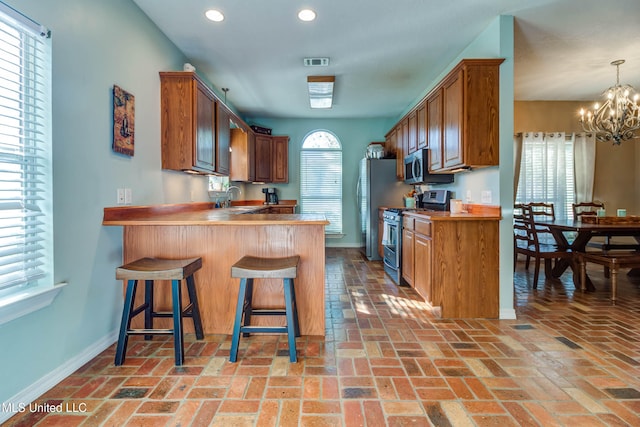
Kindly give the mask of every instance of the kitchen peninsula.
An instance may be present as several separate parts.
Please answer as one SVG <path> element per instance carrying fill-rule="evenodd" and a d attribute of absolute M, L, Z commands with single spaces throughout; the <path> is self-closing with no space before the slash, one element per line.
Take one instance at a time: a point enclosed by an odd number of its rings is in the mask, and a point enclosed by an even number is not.
<path fill-rule="evenodd" d="M 244 255 L 267 257 L 279 257 L 299 255 L 301 259 L 295 284 L 301 335 L 325 335 L 325 306 L 324 289 L 325 265 L 324 228 L 329 223 L 323 215 L 307 214 L 257 214 L 264 206 L 237 206 L 224 209 L 215 209 L 212 203 L 188 203 L 168 205 L 114 207 L 104 208 L 103 226 L 123 226 L 123 264 L 142 257 L 175 258 L 202 257 L 203 267 L 195 276 L 204 331 L 208 334 L 231 334 L 238 290 L 238 279 L 231 279 L 231 266 Z M 254 304 L 260 307 L 282 307 L 282 280 L 267 280 L 255 289 Z M 156 304 L 163 309 L 170 307 L 170 286 L 166 293 L 155 291 Z M 268 324 L 282 320 L 276 317 L 257 316 L 255 324 Z M 157 319 L 159 326 L 163 327 L 164 320 L 169 328 L 169 319 Z M 191 325 L 186 321 L 185 330 L 192 333 Z M 138 304 L 142 301 L 143 291 L 136 298 Z"/>

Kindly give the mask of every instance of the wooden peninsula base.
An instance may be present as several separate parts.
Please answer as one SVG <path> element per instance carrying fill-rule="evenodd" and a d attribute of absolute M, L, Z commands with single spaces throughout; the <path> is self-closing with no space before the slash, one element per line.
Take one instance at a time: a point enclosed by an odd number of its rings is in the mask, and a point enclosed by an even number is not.
<path fill-rule="evenodd" d="M 323 215 L 285 214 L 251 214 L 251 207 L 240 207 L 224 209 L 211 209 L 211 203 L 192 204 L 145 207 L 105 208 L 103 225 L 124 225 L 123 252 L 123 264 L 142 257 L 177 258 L 203 257 L 203 267 L 195 275 L 196 284 L 204 331 L 208 334 L 228 334 L 232 332 L 239 283 L 239 279 L 231 279 L 231 265 L 243 256 L 276 257 L 299 255 L 301 259 L 295 284 L 301 334 L 325 336 L 325 305 L 324 288 L 325 266 L 324 229 L 327 222 Z M 260 307 L 283 307 L 283 281 L 269 279 L 255 284 L 254 305 Z M 166 282 L 166 292 L 155 291 L 156 304 L 162 309 L 170 307 L 170 283 Z M 284 319 L 267 316 L 256 316 L 254 324 L 284 324 Z M 170 319 L 156 319 L 159 327 L 170 327 Z M 186 320 L 185 331 L 193 332 L 192 325 Z M 134 327 L 141 327 L 142 317 L 135 319 Z M 138 304 L 143 298 L 143 291 L 135 297 Z"/>

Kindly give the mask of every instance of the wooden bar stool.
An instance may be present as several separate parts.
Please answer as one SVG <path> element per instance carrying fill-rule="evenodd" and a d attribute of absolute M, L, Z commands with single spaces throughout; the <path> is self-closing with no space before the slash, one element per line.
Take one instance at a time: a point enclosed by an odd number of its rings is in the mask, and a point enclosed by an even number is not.
<path fill-rule="evenodd" d="M 198 340 L 204 338 L 193 274 L 202 267 L 202 258 L 196 258 L 173 260 L 165 259 L 143 258 L 121 266 L 116 269 L 116 279 L 128 281 L 115 359 L 115 366 L 120 365 L 124 362 L 127 344 L 129 335 L 145 335 L 145 339 L 151 339 L 153 335 L 173 335 L 174 339 L 175 365 L 180 366 L 184 362 L 183 317 L 189 317 L 193 318 L 195 333 Z M 172 312 L 155 312 L 154 307 L 154 280 L 171 280 L 172 306 Z M 145 280 L 145 301 L 139 307 L 133 308 L 138 280 Z M 153 320 L 157 317 L 173 317 L 173 329 L 153 329 Z M 131 320 L 137 315 L 144 311 L 144 329 L 131 329 Z M 189 304 L 182 310 L 182 298 L 181 283 L 186 278 L 186 285 L 189 297 Z"/>
<path fill-rule="evenodd" d="M 295 298 L 294 280 L 297 276 L 297 267 L 301 257 L 295 256 L 280 258 L 260 258 L 246 255 L 233 265 L 231 269 L 231 277 L 241 279 L 237 303 L 230 355 L 230 362 L 236 362 L 241 332 L 246 338 L 251 332 L 258 333 L 287 333 L 288 339 L 290 362 L 297 362 L 295 337 L 300 337 L 297 306 Z M 255 309 L 252 305 L 254 279 L 273 279 L 282 277 L 283 281 L 285 305 L 284 309 Z M 277 315 L 286 317 L 286 326 L 251 326 L 250 322 L 252 315 L 265 315 L 270 316 Z"/>

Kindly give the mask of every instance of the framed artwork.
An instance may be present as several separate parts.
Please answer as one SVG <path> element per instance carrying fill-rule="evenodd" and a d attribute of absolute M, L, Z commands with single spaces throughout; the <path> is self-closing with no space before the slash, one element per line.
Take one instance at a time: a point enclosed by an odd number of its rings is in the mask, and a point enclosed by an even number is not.
<path fill-rule="evenodd" d="M 113 90 L 113 117 L 114 121 L 113 134 L 113 151 L 130 156 L 134 156 L 135 112 L 135 97 L 130 93 L 124 90 L 115 84 Z"/>

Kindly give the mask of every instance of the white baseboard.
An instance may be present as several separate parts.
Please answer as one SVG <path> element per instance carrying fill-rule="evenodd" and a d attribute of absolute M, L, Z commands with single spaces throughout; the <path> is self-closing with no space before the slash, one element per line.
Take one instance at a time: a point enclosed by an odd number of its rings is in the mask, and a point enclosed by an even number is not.
<path fill-rule="evenodd" d="M 35 382 L 15 395 L 2 405 L 6 408 L 15 408 L 16 412 L 8 411 L 0 411 L 0 423 L 4 422 L 17 413 L 18 408 L 27 406 L 71 374 L 94 358 L 118 340 L 118 330 L 114 330 L 106 336 L 86 348 L 81 352 L 39 379 Z"/>
<path fill-rule="evenodd" d="M 517 319 L 516 313 L 515 309 L 511 308 L 509 309 L 500 309 L 499 315 L 499 319 L 504 320 L 513 320 Z"/>

